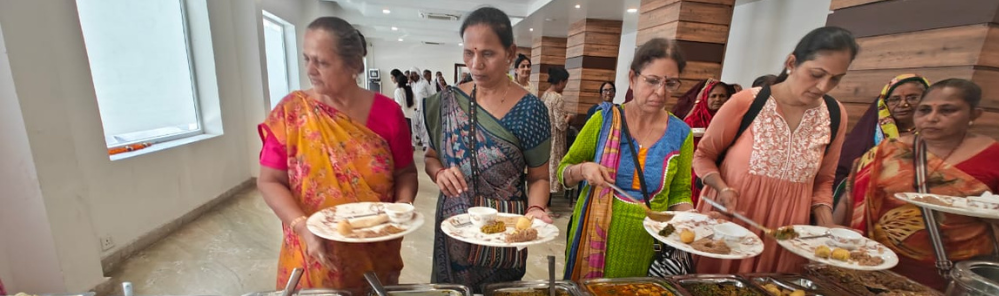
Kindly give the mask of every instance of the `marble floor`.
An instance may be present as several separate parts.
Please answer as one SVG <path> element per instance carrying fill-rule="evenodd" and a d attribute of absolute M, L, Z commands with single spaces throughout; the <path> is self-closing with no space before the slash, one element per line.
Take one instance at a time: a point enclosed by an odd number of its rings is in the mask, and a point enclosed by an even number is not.
<path fill-rule="evenodd" d="M 201 217 L 123 262 L 118 269 L 108 274 L 115 283 L 132 282 L 135 295 L 241 295 L 252 292 L 275 290 L 276 267 L 281 234 L 279 221 L 256 190 L 252 189 L 240 193 L 230 201 L 211 210 Z M 428 223 L 404 239 L 402 253 L 405 263 L 400 283 L 427 283 L 430 279 L 433 223 Z M 546 255 L 556 256 L 557 274 L 561 274 L 564 263 L 565 235 L 570 209 L 568 199 L 558 197 L 553 200 L 552 210 L 561 215 L 554 223 L 560 230 L 560 237 L 552 242 L 530 247 L 529 265 L 524 280 L 547 279 Z M 417 210 L 430 217 L 434 216 L 438 191 L 435 185 L 423 172 L 422 153 L 417 153 L 416 157 L 419 174 L 420 188 L 415 205 Z M 114 295 L 122 295 L 119 287 Z"/>

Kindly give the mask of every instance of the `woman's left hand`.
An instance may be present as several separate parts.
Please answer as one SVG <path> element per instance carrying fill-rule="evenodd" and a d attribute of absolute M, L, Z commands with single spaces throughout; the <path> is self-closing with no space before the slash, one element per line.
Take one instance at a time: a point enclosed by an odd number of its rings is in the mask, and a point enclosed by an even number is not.
<path fill-rule="evenodd" d="M 546 223 L 551 224 L 553 223 L 553 219 L 546 213 L 546 211 L 540 208 L 537 207 L 533 207 L 529 209 L 525 215 L 525 217 L 532 218 L 536 218 L 541 220 L 545 222 Z"/>

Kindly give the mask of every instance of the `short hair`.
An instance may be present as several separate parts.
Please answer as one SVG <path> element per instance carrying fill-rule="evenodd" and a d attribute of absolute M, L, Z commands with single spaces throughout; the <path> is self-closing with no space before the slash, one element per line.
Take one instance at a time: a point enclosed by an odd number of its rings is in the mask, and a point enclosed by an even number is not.
<path fill-rule="evenodd" d="M 322 30 L 329 34 L 335 42 L 334 47 L 339 58 L 350 68 L 354 69 L 354 73 L 360 73 L 364 71 L 364 65 L 363 58 L 367 55 L 366 43 L 365 39 L 361 33 L 346 21 L 337 17 L 328 16 L 317 18 L 306 27 L 310 30 Z"/>
<path fill-rule="evenodd" d="M 654 38 L 639 47 L 631 64 L 631 70 L 638 73 L 650 64 L 655 60 L 665 58 L 670 59 L 677 63 L 679 71 L 682 72 L 686 65 L 686 61 L 677 43 L 671 39 L 659 38 Z"/>

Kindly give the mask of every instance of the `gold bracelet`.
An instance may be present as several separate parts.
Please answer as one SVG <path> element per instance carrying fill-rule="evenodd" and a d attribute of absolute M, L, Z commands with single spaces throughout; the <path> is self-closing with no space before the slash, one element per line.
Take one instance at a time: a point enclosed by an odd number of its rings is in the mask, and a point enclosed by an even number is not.
<path fill-rule="evenodd" d="M 291 221 L 293 222 L 289 223 L 289 227 L 294 233 L 296 225 L 307 219 L 307 217 L 305 216 L 301 216 Z"/>

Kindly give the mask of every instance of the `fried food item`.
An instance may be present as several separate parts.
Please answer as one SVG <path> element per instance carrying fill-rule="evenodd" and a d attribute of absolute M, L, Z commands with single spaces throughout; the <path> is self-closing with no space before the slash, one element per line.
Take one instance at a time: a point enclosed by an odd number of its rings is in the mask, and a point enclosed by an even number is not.
<path fill-rule="evenodd" d="M 851 260 L 855 261 L 858 265 L 863 266 L 876 266 L 880 265 L 884 263 L 884 259 L 880 257 L 874 256 L 869 255 L 866 251 L 859 250 L 857 251 L 851 252 L 850 257 Z"/>
<path fill-rule="evenodd" d="M 828 259 L 831 254 L 832 250 L 827 246 L 825 245 L 821 245 L 815 249 L 814 255 L 819 258 L 821 258 Z"/>
<path fill-rule="evenodd" d="M 848 261 L 850 258 L 850 253 L 847 249 L 837 248 L 832 251 L 832 252 L 830 256 L 831 259 L 842 261 Z"/>
<path fill-rule="evenodd" d="M 524 216 L 520 216 L 522 217 L 519 217 L 516 223 L 515 228 L 517 230 L 524 230 L 528 228 L 531 228 L 533 222 L 532 220 L 534 219 Z"/>
<path fill-rule="evenodd" d="M 347 220 L 340 220 L 342 221 L 338 222 L 336 228 L 338 233 L 344 236 L 348 236 L 349 235 L 353 232 L 353 228 L 349 221 Z"/>
<path fill-rule="evenodd" d="M 507 234 L 504 240 L 508 243 L 524 242 L 536 240 L 538 236 L 538 231 L 533 228 L 528 228 L 523 230 L 517 230 L 510 234 Z"/>
<path fill-rule="evenodd" d="M 680 233 L 680 239 L 682 243 L 688 244 L 692 243 L 695 239 L 695 233 L 692 231 L 687 229 L 683 229 Z"/>
<path fill-rule="evenodd" d="M 675 232 L 676 229 L 675 228 L 672 224 L 667 224 L 663 229 L 658 232 L 659 235 L 665 237 L 666 237 Z"/>
<path fill-rule="evenodd" d="M 496 220 L 486 225 L 481 227 L 481 232 L 487 234 L 501 233 L 506 231 L 506 226 L 504 222 Z"/>
<path fill-rule="evenodd" d="M 722 240 L 713 240 L 709 238 L 702 238 L 689 244 L 696 250 L 710 253 L 727 255 L 731 253 L 731 248 Z"/>
<path fill-rule="evenodd" d="M 345 236 L 352 238 L 372 238 L 385 236 L 394 234 L 399 233 L 405 231 L 405 229 L 398 228 L 393 225 L 389 225 L 376 231 L 370 229 L 355 231 L 350 234 Z"/>
<path fill-rule="evenodd" d="M 802 290 L 794 290 L 793 292 L 789 293 L 789 296 L 804 296 L 806 295 L 804 291 Z"/>
<path fill-rule="evenodd" d="M 771 283 L 767 283 L 763 287 L 766 291 L 772 295 L 777 296 L 782 296 L 783 292 L 779 287 Z"/>
<path fill-rule="evenodd" d="M 377 214 L 379 215 L 357 218 L 349 219 L 347 220 L 351 226 L 351 227 L 355 229 L 372 227 L 383 224 L 389 222 L 388 214 Z"/>

